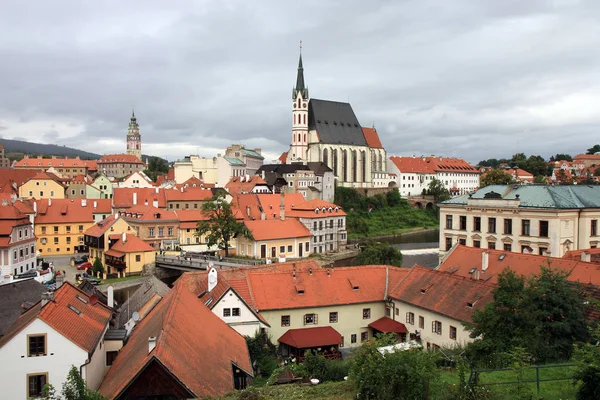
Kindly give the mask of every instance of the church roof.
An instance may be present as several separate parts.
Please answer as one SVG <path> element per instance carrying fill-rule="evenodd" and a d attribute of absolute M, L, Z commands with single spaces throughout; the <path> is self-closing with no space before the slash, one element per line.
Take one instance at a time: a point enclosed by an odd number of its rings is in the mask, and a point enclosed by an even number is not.
<path fill-rule="evenodd" d="M 315 99 L 309 100 L 309 130 L 316 130 L 321 143 L 332 144 L 339 144 L 368 146 L 360 124 L 355 115 L 350 104 L 346 103 Z"/>

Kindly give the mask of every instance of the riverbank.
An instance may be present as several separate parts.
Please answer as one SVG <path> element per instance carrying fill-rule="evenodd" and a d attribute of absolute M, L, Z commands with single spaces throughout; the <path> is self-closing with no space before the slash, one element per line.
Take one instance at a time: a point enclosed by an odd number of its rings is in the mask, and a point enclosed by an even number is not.
<path fill-rule="evenodd" d="M 386 236 L 394 236 L 415 231 L 426 229 L 435 229 L 439 227 L 439 221 L 437 217 L 437 211 L 412 208 L 408 204 L 370 209 L 372 211 L 351 211 L 347 213 L 348 239 L 371 238 Z"/>
<path fill-rule="evenodd" d="M 404 230 L 399 230 L 402 232 L 398 233 L 378 236 L 362 236 L 349 238 L 348 241 L 349 244 L 359 243 L 370 240 L 383 241 L 395 243 L 394 239 L 397 239 L 403 237 L 409 237 L 413 235 L 430 234 L 435 233 L 437 237 L 439 230 L 436 226 L 435 228 L 408 228 Z"/>

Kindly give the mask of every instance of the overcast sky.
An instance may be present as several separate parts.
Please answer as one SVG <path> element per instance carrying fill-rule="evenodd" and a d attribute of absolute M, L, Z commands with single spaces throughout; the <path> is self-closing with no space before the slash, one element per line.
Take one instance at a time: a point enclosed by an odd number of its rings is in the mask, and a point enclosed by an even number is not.
<path fill-rule="evenodd" d="M 474 163 L 484 158 L 509 156 L 519 151 L 547 156 L 561 151 L 576 154 L 600 142 L 600 1 L 536 0 L 302 1 L 213 1 L 191 0 L 100 1 L 63 0 L 41 1 L 3 0 L 0 9 L 0 137 L 59 144 L 99 153 L 124 152 L 128 120 L 134 105 L 141 129 L 144 153 L 175 159 L 191 154 L 213 156 L 233 142 L 262 148 L 269 162 L 289 147 L 291 136 L 291 90 L 295 82 L 300 39 L 303 43 L 305 78 L 311 97 L 350 102 L 362 126 L 375 126 L 389 155 L 431 154 L 462 157 Z"/>

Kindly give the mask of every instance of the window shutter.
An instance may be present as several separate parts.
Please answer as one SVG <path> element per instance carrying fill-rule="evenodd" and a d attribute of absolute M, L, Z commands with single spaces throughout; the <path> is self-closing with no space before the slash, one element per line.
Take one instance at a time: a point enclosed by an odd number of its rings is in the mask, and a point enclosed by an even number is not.
<path fill-rule="evenodd" d="M 314 324 L 318 324 L 318 314 L 314 314 Z"/>
<path fill-rule="evenodd" d="M 435 334 L 436 330 L 436 321 L 432 321 L 432 332 L 434 332 Z"/>
<path fill-rule="evenodd" d="M 305 314 L 303 319 L 304 321 L 304 325 L 306 325 L 306 319 L 307 321 L 306 316 L 308 315 Z"/>
<path fill-rule="evenodd" d="M 406 321 L 404 322 L 409 323 L 409 312 L 407 312 L 406 315 Z"/>

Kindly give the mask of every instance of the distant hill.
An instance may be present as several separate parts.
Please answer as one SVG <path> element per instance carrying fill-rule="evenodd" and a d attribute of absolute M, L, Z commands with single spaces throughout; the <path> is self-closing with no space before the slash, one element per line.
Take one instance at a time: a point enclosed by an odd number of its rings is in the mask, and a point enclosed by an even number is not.
<path fill-rule="evenodd" d="M 5 139 L 0 139 L 0 143 L 5 147 L 5 151 L 9 157 L 9 153 L 19 153 L 31 155 L 46 155 L 50 156 L 53 155 L 74 158 L 78 156 L 82 159 L 97 159 L 101 158 L 101 155 L 63 146 L 57 146 L 59 145 L 33 143 L 25 141 Z"/>

